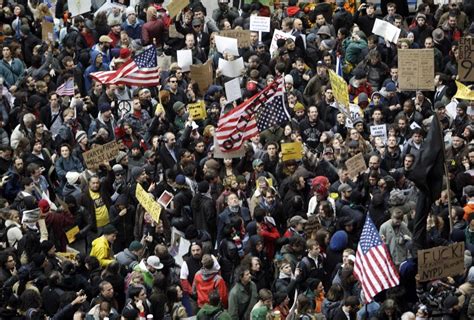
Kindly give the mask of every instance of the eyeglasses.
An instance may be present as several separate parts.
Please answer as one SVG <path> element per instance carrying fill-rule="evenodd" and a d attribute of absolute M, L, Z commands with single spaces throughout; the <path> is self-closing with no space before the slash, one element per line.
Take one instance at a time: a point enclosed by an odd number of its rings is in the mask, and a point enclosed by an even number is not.
<path fill-rule="evenodd" d="M 168 82 L 173 83 L 177 83 L 177 81 L 176 80 L 172 81 L 171 80 Z"/>
<path fill-rule="evenodd" d="M 202 26 L 201 25 L 193 25 L 193 28 L 197 28 Z"/>

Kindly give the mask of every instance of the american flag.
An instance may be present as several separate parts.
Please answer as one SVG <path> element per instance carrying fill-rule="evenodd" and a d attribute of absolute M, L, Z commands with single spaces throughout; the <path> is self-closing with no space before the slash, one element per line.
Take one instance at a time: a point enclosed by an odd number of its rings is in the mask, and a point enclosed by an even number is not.
<path fill-rule="evenodd" d="M 225 114 L 221 115 L 216 132 L 216 138 L 219 146 L 222 152 L 229 152 L 238 150 L 242 146 L 243 142 L 258 134 L 259 130 L 263 130 L 279 122 L 282 117 L 280 114 L 282 112 L 273 109 L 284 108 L 283 96 L 284 86 L 283 81 L 281 78 L 269 85 L 253 96 Z"/>
<path fill-rule="evenodd" d="M 59 96 L 73 96 L 74 94 L 74 81 L 73 79 L 69 79 L 61 85 L 56 89 L 56 94 Z"/>
<path fill-rule="evenodd" d="M 357 251 L 355 261 L 354 274 L 361 284 L 364 295 L 367 302 L 371 302 L 376 295 L 382 291 L 398 285 L 399 283 L 399 275 L 392 261 L 386 245 L 382 240 L 374 224 L 369 216 L 367 216 L 363 229 Z"/>
<path fill-rule="evenodd" d="M 257 126 L 259 131 L 261 132 L 267 129 L 272 126 L 279 125 L 286 122 L 290 120 L 291 118 L 285 107 L 284 84 L 279 78 L 276 82 L 277 86 L 275 90 L 273 86 L 266 96 L 271 95 L 271 96 L 265 103 L 261 103 L 257 110 Z"/>
<path fill-rule="evenodd" d="M 103 84 L 122 84 L 132 86 L 150 87 L 159 85 L 159 68 L 157 62 L 157 55 L 155 46 L 150 46 L 150 47 L 131 59 L 127 61 L 116 71 L 104 71 L 92 73 L 91 77 Z"/>

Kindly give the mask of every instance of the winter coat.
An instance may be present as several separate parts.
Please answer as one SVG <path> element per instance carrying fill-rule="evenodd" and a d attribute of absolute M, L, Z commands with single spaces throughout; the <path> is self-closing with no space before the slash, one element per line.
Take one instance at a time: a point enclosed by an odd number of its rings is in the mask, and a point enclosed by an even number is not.
<path fill-rule="evenodd" d="M 231 290 L 229 294 L 229 306 L 228 311 L 230 315 L 232 320 L 246 320 L 250 318 L 250 313 L 252 309 L 257 302 L 258 301 L 258 297 L 256 285 L 252 282 L 247 285 L 251 287 L 247 291 L 239 280 Z"/>
<path fill-rule="evenodd" d="M 55 161 L 56 172 L 60 181 L 63 183 L 67 182 L 65 180 L 67 172 L 76 172 L 81 173 L 84 169 L 83 165 L 81 163 L 77 158 L 73 156 L 69 156 L 68 158 L 65 158 L 61 156 Z"/>
<path fill-rule="evenodd" d="M 126 268 L 128 268 L 132 262 L 137 262 L 138 260 L 138 256 L 137 256 L 131 252 L 127 247 L 124 251 L 118 253 L 115 257 L 118 263 Z"/>
<path fill-rule="evenodd" d="M 223 278 L 219 275 L 218 270 L 208 270 L 203 268 L 196 273 L 193 284 L 193 291 L 197 296 L 197 302 L 199 307 L 203 306 L 207 303 L 209 303 L 209 293 L 214 290 L 218 290 L 223 306 L 227 308 L 228 298 L 227 287 L 225 282 Z"/>
<path fill-rule="evenodd" d="M 99 71 L 108 71 L 109 69 L 109 65 L 105 63 L 102 63 L 98 68 L 96 65 L 96 61 L 97 57 L 99 54 L 103 55 L 102 53 L 96 50 L 92 50 L 90 53 L 91 59 L 91 63 L 89 67 L 87 67 L 84 73 L 84 83 L 85 89 L 88 93 L 89 92 L 92 86 L 92 80 L 90 76 L 91 73 Z"/>
<path fill-rule="evenodd" d="M 406 242 L 403 238 L 406 235 L 410 237 L 412 236 L 405 223 L 402 221 L 400 226 L 397 230 L 393 228 L 391 219 L 382 224 L 380 228 L 380 235 L 385 237 L 385 242 L 389 250 L 395 265 L 399 265 L 408 258 L 408 252 Z"/>
<path fill-rule="evenodd" d="M 2 59 L 0 62 L 0 75 L 4 78 L 6 86 L 9 87 L 15 85 L 19 85 L 25 74 L 25 66 L 23 62 L 19 59 L 13 57 L 11 64 Z"/>
<path fill-rule="evenodd" d="M 216 317 L 217 320 L 230 320 L 232 319 L 229 313 L 220 306 L 214 306 L 209 304 L 205 304 L 199 311 L 196 316 L 198 320 L 204 320 L 209 319 L 212 317 Z"/>

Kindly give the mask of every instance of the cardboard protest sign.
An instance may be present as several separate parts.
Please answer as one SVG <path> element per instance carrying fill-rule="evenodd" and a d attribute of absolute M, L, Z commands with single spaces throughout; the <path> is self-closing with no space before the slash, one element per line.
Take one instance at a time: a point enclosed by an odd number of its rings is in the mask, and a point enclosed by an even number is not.
<path fill-rule="evenodd" d="M 331 83 L 331 88 L 332 88 L 335 100 L 342 105 L 347 108 L 349 107 L 349 99 L 348 86 L 345 80 L 334 72 L 333 70 L 329 70 L 330 81 Z"/>
<path fill-rule="evenodd" d="M 250 28 L 248 28 L 252 31 L 265 32 L 270 32 L 270 27 L 271 21 L 270 17 L 265 17 L 261 16 L 251 15 L 250 18 Z"/>
<path fill-rule="evenodd" d="M 161 71 L 169 71 L 169 70 L 171 63 L 171 56 L 169 56 L 162 54 L 164 55 L 159 56 L 158 59 L 158 65 Z"/>
<path fill-rule="evenodd" d="M 207 118 L 207 114 L 205 106 L 204 101 L 200 101 L 195 103 L 189 104 L 187 106 L 189 114 L 191 115 L 193 120 L 202 120 L 206 118 Z"/>
<path fill-rule="evenodd" d="M 454 97 L 458 99 L 470 100 L 474 100 L 474 91 L 470 89 L 459 81 L 455 81 L 457 86 L 457 91 Z"/>
<path fill-rule="evenodd" d="M 363 153 L 358 153 L 358 154 L 346 160 L 345 164 L 348 169 L 348 173 L 351 178 L 357 177 L 360 173 L 365 171 L 367 170 L 367 166 L 364 158 L 362 154 Z"/>
<path fill-rule="evenodd" d="M 387 139 L 387 131 L 386 124 L 382 124 L 384 125 L 376 125 L 370 126 L 370 132 L 371 136 L 376 137 L 382 137 L 383 141 L 386 141 Z"/>
<path fill-rule="evenodd" d="M 173 18 L 180 13 L 180 11 L 189 5 L 189 0 L 171 0 L 166 7 L 167 10 L 169 14 L 170 18 Z"/>
<path fill-rule="evenodd" d="M 190 68 L 191 74 L 191 78 L 197 82 L 199 89 L 203 92 L 205 92 L 213 82 L 213 69 L 211 61 L 210 60 L 205 63 L 206 64 L 198 65 L 191 65 Z"/>
<path fill-rule="evenodd" d="M 419 90 L 432 91 L 434 90 L 434 49 L 405 49 L 403 50 L 398 50 L 399 86 L 400 90 L 411 91 Z"/>
<path fill-rule="evenodd" d="M 393 43 L 397 43 L 401 30 L 401 29 L 386 21 L 380 19 L 376 19 L 372 30 L 373 33 L 384 38 L 384 39 Z"/>
<path fill-rule="evenodd" d="M 49 42 L 53 42 L 54 40 L 54 24 L 48 21 L 42 21 L 41 25 L 42 31 L 42 40 L 46 42 L 49 41 Z"/>
<path fill-rule="evenodd" d="M 418 273 L 420 277 L 420 281 L 427 281 L 464 273 L 464 242 L 458 242 L 447 246 L 441 246 L 423 250 L 418 250 Z"/>
<path fill-rule="evenodd" d="M 151 216 L 153 220 L 157 223 L 159 223 L 160 213 L 161 215 L 161 206 L 155 201 L 151 195 L 146 192 L 140 184 L 137 184 L 136 191 L 135 195 L 140 204 Z"/>
<path fill-rule="evenodd" d="M 245 148 L 243 144 L 238 150 L 230 152 L 222 152 L 217 142 L 217 139 L 214 139 L 214 143 L 213 156 L 215 158 L 221 159 L 228 158 L 242 158 L 245 154 Z"/>
<path fill-rule="evenodd" d="M 277 40 L 282 39 L 286 40 L 286 39 L 290 38 L 294 40 L 295 40 L 295 37 L 289 33 L 286 33 L 280 30 L 276 29 L 275 28 L 273 35 L 270 47 L 270 55 L 273 56 L 273 52 L 277 50 L 278 48 L 277 44 Z"/>
<path fill-rule="evenodd" d="M 462 81 L 467 81 L 471 82 L 474 81 L 474 38 L 461 38 L 459 42 L 458 70 L 459 80 Z"/>
<path fill-rule="evenodd" d="M 67 2 L 68 6 L 68 10 L 71 14 L 71 17 L 74 17 L 90 11 L 91 9 L 91 0 L 68 0 Z"/>
<path fill-rule="evenodd" d="M 221 36 L 230 38 L 237 39 L 237 44 L 238 48 L 245 48 L 249 47 L 251 43 L 250 40 L 250 31 L 248 30 L 223 30 L 219 32 Z M 234 55 L 239 56 L 239 55 L 238 51 L 236 55 L 235 53 Z M 216 39 L 217 41 L 217 36 Z"/>
<path fill-rule="evenodd" d="M 77 253 L 75 252 L 56 252 L 56 255 L 63 258 L 68 260 L 71 261 L 76 261 Z"/>
<path fill-rule="evenodd" d="M 297 141 L 298 142 L 286 143 L 282 143 L 281 146 L 282 157 L 282 161 L 294 160 L 298 160 L 302 159 L 303 155 L 303 146 L 301 142 Z"/>
<path fill-rule="evenodd" d="M 169 31 L 168 29 L 169 34 L 169 38 L 174 38 L 183 39 L 184 37 L 184 35 L 180 33 L 176 30 L 176 28 L 175 24 L 173 24 L 169 26 Z"/>
<path fill-rule="evenodd" d="M 84 162 L 87 168 L 91 169 L 96 168 L 105 161 L 109 161 L 113 159 L 118 155 L 119 151 L 119 143 L 115 141 L 110 142 L 96 147 L 83 153 Z"/>

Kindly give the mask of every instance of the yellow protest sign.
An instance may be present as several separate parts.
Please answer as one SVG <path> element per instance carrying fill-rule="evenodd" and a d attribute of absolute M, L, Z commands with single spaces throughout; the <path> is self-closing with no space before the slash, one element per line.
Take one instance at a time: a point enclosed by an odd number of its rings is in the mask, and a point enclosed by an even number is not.
<path fill-rule="evenodd" d="M 66 232 L 65 232 L 68 242 L 69 243 L 73 243 L 76 239 L 76 237 L 79 232 L 80 231 L 78 226 L 77 225 L 75 226 Z"/>
<path fill-rule="evenodd" d="M 282 161 L 294 160 L 298 160 L 302 159 L 303 153 L 303 146 L 301 142 L 297 141 L 298 142 L 286 143 L 282 143 L 281 145 L 282 157 Z"/>
<path fill-rule="evenodd" d="M 331 86 L 335 100 L 340 104 L 344 105 L 344 107 L 348 108 L 349 106 L 349 99 L 348 86 L 345 80 L 334 72 L 333 70 L 329 70 L 329 73 Z"/>
<path fill-rule="evenodd" d="M 200 101 L 195 103 L 189 104 L 187 105 L 189 114 L 191 115 L 193 120 L 202 120 L 207 118 L 207 114 L 206 109 L 204 103 L 204 101 Z"/>
<path fill-rule="evenodd" d="M 135 195 L 140 204 L 151 216 L 153 220 L 157 223 L 159 223 L 159 220 L 161 212 L 161 207 L 143 188 L 140 184 L 137 184 L 136 191 Z"/>
<path fill-rule="evenodd" d="M 458 99 L 469 100 L 474 100 L 474 91 L 469 89 L 469 88 L 460 82 L 459 81 L 455 81 L 457 86 L 457 91 L 454 97 Z"/>
<path fill-rule="evenodd" d="M 58 257 L 66 259 L 72 261 L 76 261 L 76 259 L 77 253 L 73 252 L 56 252 L 56 254 Z"/>

